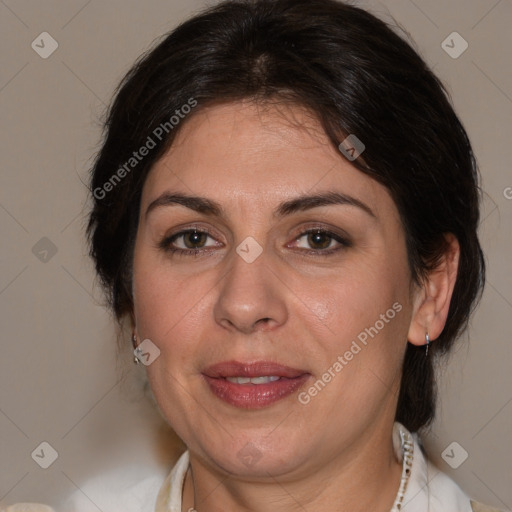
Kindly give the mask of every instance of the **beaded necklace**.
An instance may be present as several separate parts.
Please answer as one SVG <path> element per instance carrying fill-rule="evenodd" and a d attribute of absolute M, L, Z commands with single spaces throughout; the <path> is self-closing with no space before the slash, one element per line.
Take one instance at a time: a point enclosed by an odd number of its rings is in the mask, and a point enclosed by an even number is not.
<path fill-rule="evenodd" d="M 397 512 L 401 511 L 408 482 L 410 477 L 413 460 L 414 444 L 412 436 L 407 432 L 398 427 L 399 429 L 403 461 L 402 468 L 402 475 L 399 489 L 392 508 L 390 512 Z"/>

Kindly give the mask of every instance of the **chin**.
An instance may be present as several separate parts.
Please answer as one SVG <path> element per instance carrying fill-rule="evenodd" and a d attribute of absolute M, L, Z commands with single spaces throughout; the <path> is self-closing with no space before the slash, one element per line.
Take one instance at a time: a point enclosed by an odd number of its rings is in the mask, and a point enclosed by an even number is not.
<path fill-rule="evenodd" d="M 290 439 L 275 439 L 270 441 L 261 435 L 251 437 L 246 434 L 241 439 L 232 439 L 227 450 L 225 444 L 213 447 L 206 447 L 205 453 L 215 466 L 226 473 L 241 476 L 256 478 L 268 479 L 270 475 L 277 477 L 292 472 L 296 469 L 302 467 L 310 457 L 307 453 L 300 453 L 305 447 L 304 441 L 294 443 L 290 443 Z"/>

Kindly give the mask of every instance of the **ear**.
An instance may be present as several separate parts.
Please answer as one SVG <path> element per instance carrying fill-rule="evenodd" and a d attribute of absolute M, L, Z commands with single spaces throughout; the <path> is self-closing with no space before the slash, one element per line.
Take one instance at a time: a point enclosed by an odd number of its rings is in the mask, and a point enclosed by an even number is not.
<path fill-rule="evenodd" d="M 408 335 L 408 342 L 418 346 L 426 344 L 426 332 L 431 342 L 439 337 L 444 328 L 448 314 L 451 299 L 456 280 L 460 253 L 459 243 L 455 235 L 449 233 L 444 235 L 447 243 L 445 252 L 436 268 L 431 271 L 420 287 L 416 288 L 414 300 L 414 308 Z"/>

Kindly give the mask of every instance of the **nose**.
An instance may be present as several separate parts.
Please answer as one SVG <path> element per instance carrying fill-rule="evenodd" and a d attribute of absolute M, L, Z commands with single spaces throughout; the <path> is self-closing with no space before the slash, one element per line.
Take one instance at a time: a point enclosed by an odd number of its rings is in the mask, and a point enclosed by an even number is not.
<path fill-rule="evenodd" d="M 264 251 L 256 260 L 250 263 L 246 261 L 235 252 L 231 256 L 227 273 L 220 283 L 219 292 L 214 308 L 214 316 L 217 323 L 227 329 L 234 330 L 247 334 L 260 330 L 266 331 L 273 330 L 286 322 L 288 314 L 286 304 L 286 288 L 277 277 L 277 269 L 272 268 Z"/>

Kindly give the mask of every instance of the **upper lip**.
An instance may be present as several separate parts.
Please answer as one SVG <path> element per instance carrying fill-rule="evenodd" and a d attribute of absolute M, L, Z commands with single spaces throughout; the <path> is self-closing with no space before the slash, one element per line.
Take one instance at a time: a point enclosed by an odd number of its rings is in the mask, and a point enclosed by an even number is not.
<path fill-rule="evenodd" d="M 290 378 L 295 378 L 307 373 L 306 371 L 267 361 L 246 362 L 232 361 L 225 361 L 207 367 L 203 372 L 204 375 L 215 378 L 238 377 L 276 376 Z"/>

